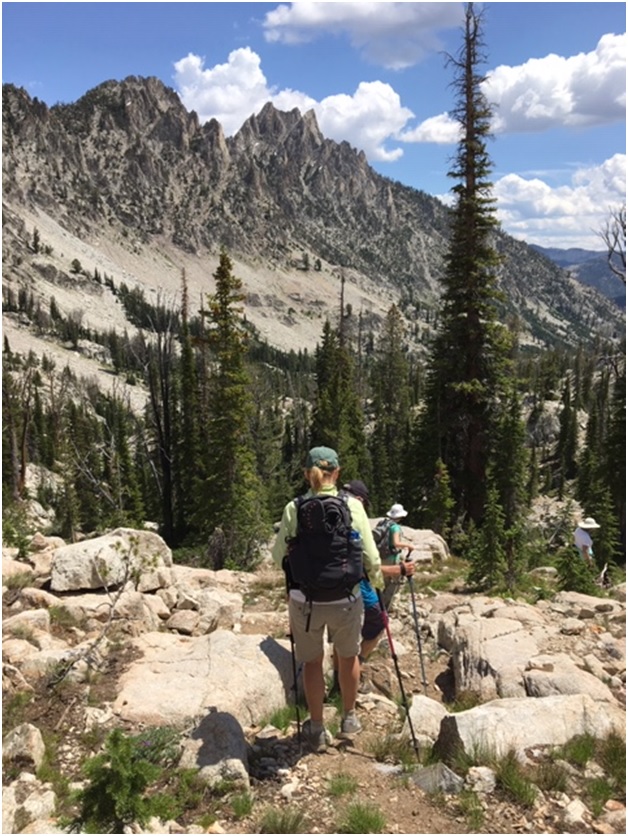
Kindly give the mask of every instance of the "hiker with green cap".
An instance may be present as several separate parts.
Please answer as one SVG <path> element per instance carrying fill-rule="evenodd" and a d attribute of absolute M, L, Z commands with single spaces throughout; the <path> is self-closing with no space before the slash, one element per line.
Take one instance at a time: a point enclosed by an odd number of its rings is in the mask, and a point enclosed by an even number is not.
<path fill-rule="evenodd" d="M 327 447 L 315 447 L 308 452 L 304 472 L 309 489 L 305 495 L 289 502 L 284 509 L 280 526 L 272 552 L 273 561 L 286 571 L 289 588 L 288 606 L 291 632 L 298 661 L 303 663 L 303 685 L 310 717 L 303 725 L 303 736 L 315 752 L 325 751 L 328 743 L 328 735 L 323 724 L 323 709 L 325 694 L 323 667 L 325 629 L 330 631 L 339 661 L 339 677 L 342 700 L 342 716 L 339 736 L 350 738 L 362 729 L 355 710 L 360 674 L 359 656 L 363 607 L 359 581 L 365 572 L 375 588 L 383 589 L 384 583 L 379 555 L 363 505 L 354 497 L 337 491 L 336 485 L 340 472 L 340 465 L 336 451 Z"/>

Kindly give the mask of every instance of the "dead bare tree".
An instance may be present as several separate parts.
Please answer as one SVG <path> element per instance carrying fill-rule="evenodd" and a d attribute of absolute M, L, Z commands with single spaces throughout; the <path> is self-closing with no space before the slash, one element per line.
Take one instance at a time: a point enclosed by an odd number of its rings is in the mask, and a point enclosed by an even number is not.
<path fill-rule="evenodd" d="M 618 209 L 612 209 L 604 227 L 599 234 L 606 246 L 607 252 L 607 260 L 610 270 L 626 284 L 626 207 L 621 205 Z"/>

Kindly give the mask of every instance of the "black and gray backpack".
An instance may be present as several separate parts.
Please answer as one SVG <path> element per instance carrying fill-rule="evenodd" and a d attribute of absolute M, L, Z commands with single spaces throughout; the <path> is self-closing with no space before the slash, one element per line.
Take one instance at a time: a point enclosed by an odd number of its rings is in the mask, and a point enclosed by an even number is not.
<path fill-rule="evenodd" d="M 288 543 L 288 551 L 284 564 L 289 587 L 301 589 L 308 602 L 328 602 L 350 597 L 354 588 L 364 576 L 362 542 L 357 531 L 352 529 L 351 515 L 346 494 L 329 495 L 299 496 L 295 501 L 297 512 L 297 534 Z"/>
<path fill-rule="evenodd" d="M 374 540 L 379 552 L 382 563 L 390 563 L 392 559 L 396 556 L 395 552 L 390 548 L 390 529 L 394 521 L 388 517 L 385 517 L 378 522 L 372 533 Z"/>

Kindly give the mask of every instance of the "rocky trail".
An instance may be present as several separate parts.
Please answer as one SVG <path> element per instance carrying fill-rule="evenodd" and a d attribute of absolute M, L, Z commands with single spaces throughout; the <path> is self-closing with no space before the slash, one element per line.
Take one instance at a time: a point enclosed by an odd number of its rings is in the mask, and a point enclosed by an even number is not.
<path fill-rule="evenodd" d="M 421 564 L 414 583 L 426 684 L 424 688 L 411 598 L 407 586 L 398 593 L 391 615 L 391 632 L 409 709 L 402 705 L 398 678 L 385 636 L 365 666 L 366 689 L 357 702 L 363 731 L 351 741 L 334 737 L 326 752 L 316 755 L 298 741 L 296 721 L 285 706 L 293 701 L 293 679 L 282 576 L 267 561 L 253 574 L 172 565 L 171 553 L 156 534 L 121 529 L 103 537 L 67 546 L 56 538 L 34 537 L 26 560 L 16 560 L 15 550 L 3 549 L 3 654 L 4 758 L 3 833 L 64 833 L 58 810 L 70 811 L 63 788 L 85 786 L 80 764 L 100 750 L 111 728 L 142 736 L 160 727 L 179 728 L 181 757 L 171 765 L 188 768 L 203 779 L 203 790 L 172 819 L 156 819 L 124 831 L 164 833 L 347 832 L 420 833 L 625 833 L 625 749 L 623 788 L 608 782 L 608 769 L 592 756 L 582 765 L 549 756 L 574 735 L 597 740 L 625 734 L 625 586 L 604 599 L 559 592 L 534 603 L 466 594 L 452 561 L 437 552 L 433 532 L 405 531 L 416 542 Z M 136 585 L 121 584 L 112 622 L 110 598 L 120 566 L 120 543 L 130 539 L 149 560 Z M 512 749 L 527 783 L 512 787 L 503 768 Z M 473 765 L 479 729 L 495 755 L 490 764 Z M 181 793 L 170 768 L 151 792 Z M 325 709 L 326 726 L 332 735 L 338 730 L 338 706 L 330 700 Z M 93 568 L 105 559 L 112 587 L 107 594 Z M 454 741 L 464 754 L 460 759 L 443 757 Z M 608 791 L 593 799 L 590 787 L 607 781 Z M 418 758 L 409 733 L 408 711 L 418 745 Z"/>

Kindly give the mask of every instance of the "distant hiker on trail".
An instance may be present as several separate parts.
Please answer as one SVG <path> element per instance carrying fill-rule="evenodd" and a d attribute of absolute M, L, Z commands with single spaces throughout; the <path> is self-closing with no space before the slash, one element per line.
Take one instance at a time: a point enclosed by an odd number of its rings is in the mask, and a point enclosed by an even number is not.
<path fill-rule="evenodd" d="M 374 534 L 379 551 L 386 582 L 383 598 L 385 607 L 389 609 L 395 594 L 404 576 L 414 574 L 414 564 L 408 560 L 409 554 L 414 548 L 414 544 L 402 540 L 403 530 L 399 521 L 407 516 L 407 512 L 401 504 L 395 503 L 391 507 L 384 518 L 377 525 Z M 406 559 L 402 561 L 401 557 L 403 549 L 407 550 Z M 392 571 L 386 572 L 385 567 L 390 567 Z"/>
<path fill-rule="evenodd" d="M 359 583 L 364 604 L 364 615 L 361 633 L 362 639 L 359 658 L 362 673 L 364 662 L 377 645 L 381 635 L 386 628 L 377 594 L 368 579 L 364 579 Z M 402 576 L 411 576 L 414 572 L 414 563 L 409 560 L 387 565 L 383 562 L 381 568 L 386 584 L 391 584 L 393 580 L 399 582 Z M 369 494 L 367 486 L 360 480 L 354 480 L 343 485 L 342 490 L 359 499 L 367 511 L 369 504 Z M 339 688 L 336 656 L 334 654 L 334 678 L 328 695 L 332 696 L 338 692 Z M 362 677 L 359 689 L 359 693 L 366 693 L 371 689 L 368 681 Z M 395 526 L 400 530 L 400 526 Z"/>
<path fill-rule="evenodd" d="M 594 563 L 593 558 L 593 543 L 592 538 L 589 532 L 600 528 L 600 526 L 593 517 L 588 517 L 578 523 L 574 533 L 574 543 L 580 554 L 586 562 L 589 567 L 593 567 Z"/>
<path fill-rule="evenodd" d="M 337 453 L 332 448 L 316 447 L 309 451 L 304 472 L 311 490 L 286 505 L 272 553 L 273 561 L 285 570 L 290 591 L 288 605 L 291 632 L 298 660 L 303 663 L 303 684 L 310 717 L 303 725 L 303 734 L 312 749 L 317 752 L 326 750 L 328 739 L 323 723 L 325 684 L 323 673 L 324 633 L 326 627 L 333 636 L 334 647 L 339 659 L 339 679 L 343 705 L 340 736 L 350 737 L 362 729 L 355 710 L 360 671 L 358 660 L 363 604 L 359 583 L 365 571 L 376 588 L 384 588 L 379 555 L 364 508 L 356 498 L 338 493 L 336 486 L 340 471 Z"/>

